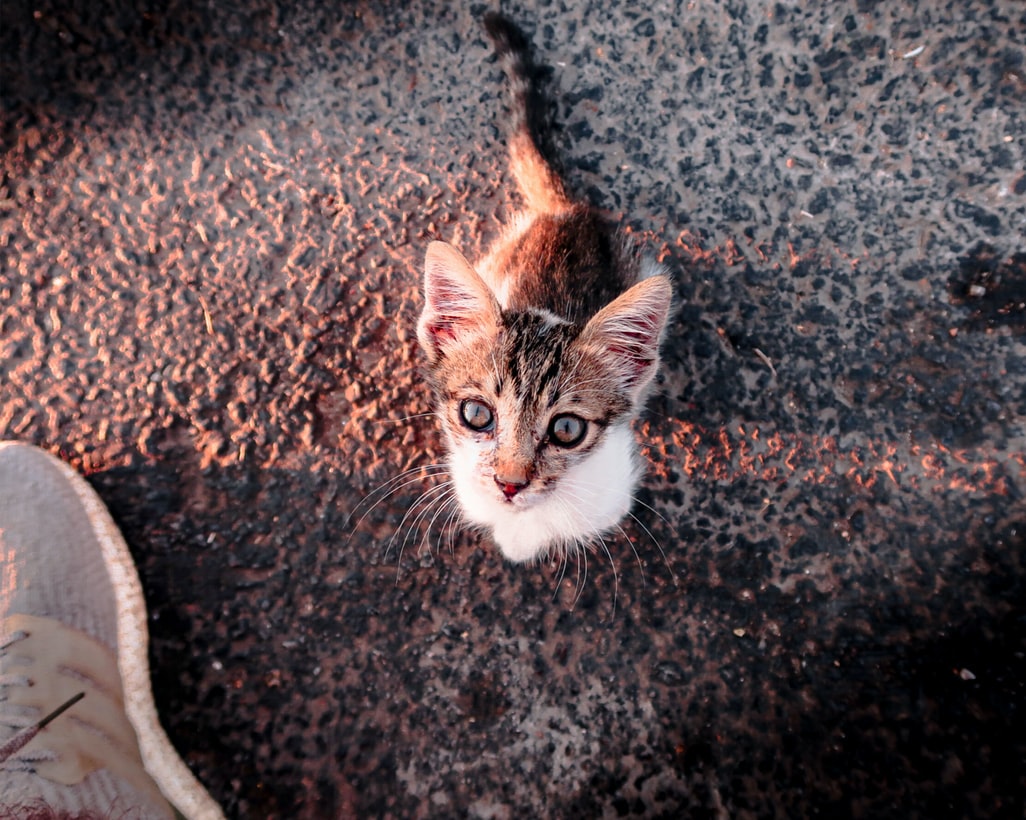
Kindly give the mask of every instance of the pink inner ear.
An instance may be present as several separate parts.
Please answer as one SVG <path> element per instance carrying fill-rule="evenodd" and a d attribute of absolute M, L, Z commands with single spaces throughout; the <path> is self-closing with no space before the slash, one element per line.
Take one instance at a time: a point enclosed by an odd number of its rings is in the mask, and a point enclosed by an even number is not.
<path fill-rule="evenodd" d="M 487 304 L 478 298 L 478 294 L 461 288 L 447 281 L 436 281 L 428 296 L 428 308 L 425 313 L 422 326 L 424 334 L 430 339 L 430 344 L 437 349 L 449 347 L 465 336 L 486 330 L 494 320 Z"/>
<path fill-rule="evenodd" d="M 464 312 L 457 309 L 461 306 L 465 306 L 467 301 L 466 291 L 462 290 L 446 279 L 439 279 L 432 281 L 428 297 L 431 308 L 436 313 L 451 319 L 455 316 L 462 316 Z"/>
<path fill-rule="evenodd" d="M 652 364 L 654 360 L 651 356 L 640 355 L 640 348 L 616 345 L 610 345 L 606 348 L 610 354 L 616 357 L 618 361 L 626 363 L 630 366 L 630 371 L 628 374 L 632 382 L 644 373 Z"/>
<path fill-rule="evenodd" d="M 619 363 L 627 365 L 629 369 L 626 374 L 632 383 L 649 370 L 655 360 L 654 347 L 659 334 L 655 316 L 638 316 L 626 326 L 618 326 L 610 336 L 606 349 Z"/>
<path fill-rule="evenodd" d="M 456 338 L 455 325 L 455 321 L 436 321 L 428 324 L 427 329 L 431 337 L 437 341 L 450 341 Z"/>
<path fill-rule="evenodd" d="M 457 335 L 457 326 L 467 324 L 472 321 L 472 316 L 466 312 L 467 304 L 466 292 L 454 286 L 448 280 L 436 281 L 429 295 L 431 317 L 427 327 L 429 333 L 432 337 L 442 341 L 453 340 Z"/>

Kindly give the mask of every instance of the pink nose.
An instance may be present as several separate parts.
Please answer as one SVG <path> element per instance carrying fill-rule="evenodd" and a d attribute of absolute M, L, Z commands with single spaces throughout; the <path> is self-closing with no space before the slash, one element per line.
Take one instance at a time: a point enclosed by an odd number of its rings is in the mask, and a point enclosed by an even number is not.
<path fill-rule="evenodd" d="M 508 481 L 495 476 L 495 482 L 500 488 L 507 500 L 510 500 L 527 485 L 527 481 L 519 482 Z"/>

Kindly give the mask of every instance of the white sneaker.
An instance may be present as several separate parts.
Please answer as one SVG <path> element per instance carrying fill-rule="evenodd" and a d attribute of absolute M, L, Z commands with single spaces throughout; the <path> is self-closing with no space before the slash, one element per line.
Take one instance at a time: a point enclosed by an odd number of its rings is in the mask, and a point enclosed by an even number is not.
<path fill-rule="evenodd" d="M 0 445 L 0 816 L 38 816 L 48 809 L 56 814 L 88 814 L 124 818 L 186 817 L 190 820 L 224 817 L 220 809 L 172 747 L 157 718 L 149 680 L 147 617 L 140 582 L 128 548 L 98 495 L 70 466 L 29 445 L 7 442 Z M 39 729 L 38 723 L 64 704 L 67 708 Z"/>

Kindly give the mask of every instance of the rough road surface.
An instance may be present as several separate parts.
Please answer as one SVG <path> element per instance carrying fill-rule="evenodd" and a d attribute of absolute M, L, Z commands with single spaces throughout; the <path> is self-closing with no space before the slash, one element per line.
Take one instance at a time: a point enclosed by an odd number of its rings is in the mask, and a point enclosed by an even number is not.
<path fill-rule="evenodd" d="M 0 433 L 54 450 L 86 473 L 114 513 L 135 553 L 150 606 L 155 695 L 172 740 L 232 817 L 1023 817 L 1026 773 L 1026 7 L 1017 0 L 516 3 L 503 8 L 530 32 L 552 77 L 572 186 L 646 238 L 676 276 L 678 297 L 660 390 L 637 433 L 652 463 L 633 522 L 580 565 L 507 566 L 487 540 L 457 532 L 421 498 L 442 455 L 414 345 L 420 259 L 433 236 L 478 252 L 508 209 L 499 75 L 479 26 L 486 5 L 439 2 L 3 2 L 0 6 Z"/>

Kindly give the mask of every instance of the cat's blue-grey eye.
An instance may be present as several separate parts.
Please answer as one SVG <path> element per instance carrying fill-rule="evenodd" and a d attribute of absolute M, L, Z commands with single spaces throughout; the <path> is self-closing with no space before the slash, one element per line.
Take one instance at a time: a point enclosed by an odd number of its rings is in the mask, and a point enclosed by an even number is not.
<path fill-rule="evenodd" d="M 467 399 L 460 404 L 460 415 L 463 422 L 469 429 L 479 432 L 486 432 L 492 428 L 494 421 L 494 414 L 490 407 L 479 401 Z"/>
<path fill-rule="evenodd" d="M 563 447 L 572 447 L 582 442 L 587 430 L 586 421 L 572 414 L 561 414 L 552 418 L 549 427 L 549 436 L 553 442 Z"/>

